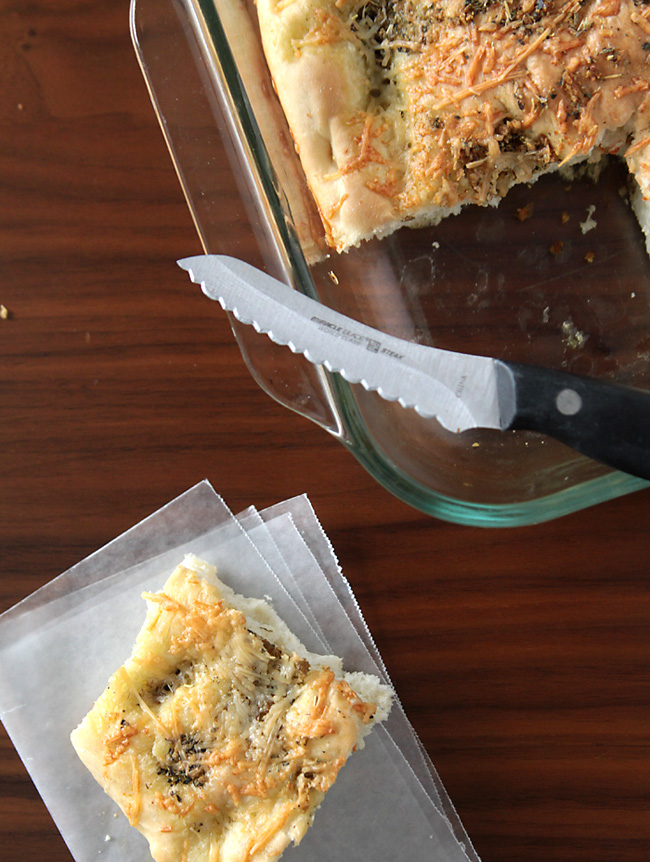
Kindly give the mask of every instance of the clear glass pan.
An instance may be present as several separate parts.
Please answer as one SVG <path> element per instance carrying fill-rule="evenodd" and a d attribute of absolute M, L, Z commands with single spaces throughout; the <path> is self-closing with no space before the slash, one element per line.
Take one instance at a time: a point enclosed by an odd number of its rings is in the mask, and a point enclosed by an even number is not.
<path fill-rule="evenodd" d="M 131 26 L 137 55 L 205 252 L 238 255 L 341 312 L 397 336 L 454 350 L 491 355 L 611 379 L 650 390 L 650 261 L 639 226 L 628 204 L 626 167 L 614 160 L 597 177 L 551 175 L 513 190 L 498 208 L 471 208 L 433 228 L 402 231 L 341 255 L 329 251 L 274 91 L 261 48 L 253 0 L 131 0 Z M 644 481 L 613 472 L 538 434 L 481 431 L 451 434 L 440 425 L 325 372 L 232 319 L 233 330 L 252 375 L 269 395 L 333 433 L 384 487 L 421 511 L 453 522 L 486 526 L 512 526 L 542 522 L 647 486 Z"/>

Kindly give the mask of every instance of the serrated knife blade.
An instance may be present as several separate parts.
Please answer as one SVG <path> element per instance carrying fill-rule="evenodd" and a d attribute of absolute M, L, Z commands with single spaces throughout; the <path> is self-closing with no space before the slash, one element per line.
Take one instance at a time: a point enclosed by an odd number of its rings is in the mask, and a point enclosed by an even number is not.
<path fill-rule="evenodd" d="M 650 393 L 594 379 L 488 357 L 446 351 L 396 338 L 334 311 L 245 262 L 225 255 L 201 255 L 178 260 L 178 265 L 189 273 L 190 279 L 201 286 L 204 293 L 241 321 L 314 363 L 407 408 L 414 408 L 423 418 L 434 418 L 453 433 L 479 427 L 502 430 L 526 429 L 548 434 L 589 456 L 616 468 L 650 480 Z"/>
<path fill-rule="evenodd" d="M 192 281 L 201 285 L 203 292 L 242 322 L 265 334 L 275 342 L 303 355 L 310 361 L 340 375 L 352 383 L 359 383 L 389 401 L 397 400 L 402 406 L 413 408 L 424 417 L 434 418 L 454 432 L 476 427 L 503 428 L 498 399 L 495 360 L 484 357 L 448 353 L 393 337 L 343 315 L 292 289 L 276 279 L 240 260 L 224 256 L 200 256 L 179 261 L 179 265 L 188 271 Z"/>

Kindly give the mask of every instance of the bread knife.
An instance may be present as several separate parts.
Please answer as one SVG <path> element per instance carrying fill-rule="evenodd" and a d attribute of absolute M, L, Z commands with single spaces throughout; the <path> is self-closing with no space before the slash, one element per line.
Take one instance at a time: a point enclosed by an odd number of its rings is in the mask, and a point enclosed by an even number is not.
<path fill-rule="evenodd" d="M 410 342 L 384 333 L 334 311 L 245 262 L 225 255 L 199 255 L 177 261 L 206 295 L 240 320 L 306 359 L 407 408 L 413 408 L 424 418 L 434 418 L 449 431 L 460 433 L 475 428 L 534 431 L 551 436 L 587 456 L 616 469 L 650 480 L 650 392 L 555 370 L 482 356 L 459 353 Z"/>

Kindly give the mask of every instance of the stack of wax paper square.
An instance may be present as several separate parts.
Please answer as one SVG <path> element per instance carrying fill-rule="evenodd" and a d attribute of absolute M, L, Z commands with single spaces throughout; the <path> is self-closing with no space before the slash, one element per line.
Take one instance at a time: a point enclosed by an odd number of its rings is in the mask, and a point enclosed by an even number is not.
<path fill-rule="evenodd" d="M 218 578 L 242 595 L 266 599 L 310 652 L 342 657 L 344 670 L 372 673 L 390 685 L 383 662 L 347 580 L 306 496 L 297 497 L 260 511 L 252 507 L 235 516 L 208 482 L 204 480 L 0 616 L 0 718 L 76 861 L 101 859 L 128 862 L 149 858 L 147 843 L 81 764 L 68 738 L 102 692 L 111 674 L 127 660 L 147 612 L 142 592 L 160 590 L 170 574 L 189 552 L 217 567 Z M 289 847 L 282 858 L 308 862 L 334 861 L 387 862 L 408 858 L 412 862 L 480 862 L 428 757 L 396 698 L 387 721 L 374 727 L 363 748 L 348 760 L 318 811 L 314 823 L 298 847 Z"/>

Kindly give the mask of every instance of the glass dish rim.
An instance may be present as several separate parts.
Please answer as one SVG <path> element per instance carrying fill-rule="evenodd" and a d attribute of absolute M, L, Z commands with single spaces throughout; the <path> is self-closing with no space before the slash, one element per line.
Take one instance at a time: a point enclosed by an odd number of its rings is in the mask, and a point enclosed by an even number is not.
<path fill-rule="evenodd" d="M 366 433 L 354 402 L 350 385 L 336 375 L 324 370 L 341 428 L 348 429 L 350 440 L 333 433 L 332 429 L 322 426 L 336 437 L 381 486 L 416 510 L 441 520 L 466 526 L 497 527 L 527 526 L 549 521 L 648 487 L 648 481 L 614 471 L 531 500 L 508 503 L 474 503 L 445 495 L 422 484 L 383 457 Z M 252 157 L 273 221 L 273 226 L 281 240 L 280 252 L 295 280 L 294 286 L 313 298 L 319 298 L 298 239 L 291 226 L 274 182 L 274 170 L 242 81 L 216 6 L 212 0 L 172 0 L 203 25 L 202 33 L 209 38 L 214 54 L 218 57 L 225 84 L 237 114 L 236 118 L 245 137 L 244 143 Z M 138 61 L 147 84 L 152 103 L 166 141 L 198 233 L 203 241 L 200 223 L 192 205 L 192 200 L 184 186 L 184 175 L 176 155 L 142 55 L 137 32 L 137 0 L 131 0 L 130 16 L 131 34 Z M 256 379 L 269 396 L 279 401 L 275 394 Z"/>

